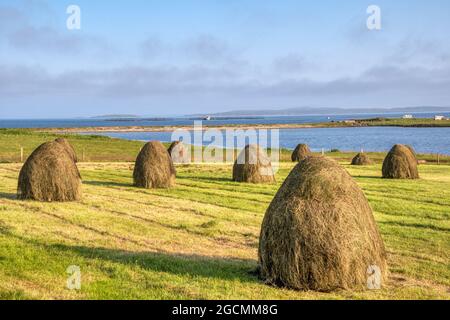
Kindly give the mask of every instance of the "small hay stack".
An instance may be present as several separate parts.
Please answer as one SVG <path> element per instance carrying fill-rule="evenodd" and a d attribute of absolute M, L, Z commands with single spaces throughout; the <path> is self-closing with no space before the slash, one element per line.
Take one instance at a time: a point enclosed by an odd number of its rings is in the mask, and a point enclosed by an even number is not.
<path fill-rule="evenodd" d="M 173 163 L 179 164 L 183 164 L 190 163 L 190 155 L 187 148 L 185 146 L 182 141 L 175 141 L 169 146 L 168 150 L 168 154 L 169 153 L 172 159 Z"/>
<path fill-rule="evenodd" d="M 79 162 L 78 161 L 78 160 L 75 150 L 71 144 L 69 143 L 67 139 L 63 138 L 58 138 L 54 141 L 63 145 L 66 150 L 67 154 L 68 153 L 75 163 Z"/>
<path fill-rule="evenodd" d="M 352 160 L 351 165 L 361 165 L 359 166 L 371 165 L 373 164 L 372 160 L 369 158 L 367 154 L 363 153 L 358 153 Z"/>
<path fill-rule="evenodd" d="M 294 162 L 299 162 L 311 155 L 311 151 L 308 145 L 304 144 L 299 144 L 295 149 L 292 154 L 291 156 L 291 160 Z"/>
<path fill-rule="evenodd" d="M 410 145 L 405 145 L 411 152 L 416 160 L 418 165 L 419 164 L 420 164 L 419 160 L 418 159 L 417 154 L 414 148 Z"/>
<path fill-rule="evenodd" d="M 257 145 L 247 145 L 241 152 L 234 163 L 232 180 L 238 182 L 259 183 L 275 183 L 275 177 L 270 159 L 264 150 Z"/>
<path fill-rule="evenodd" d="M 291 172 L 275 196 L 266 212 L 262 226 L 259 245 L 259 264 L 260 276 L 266 283 L 301 290 L 330 291 L 338 289 L 366 288 L 368 276 L 367 272 L 371 266 L 378 266 L 381 280 L 385 279 L 387 272 L 385 248 L 377 227 L 369 204 L 362 191 L 350 175 L 335 161 L 326 157 L 312 156 L 297 164 Z"/>
<path fill-rule="evenodd" d="M 74 156 L 69 150 L 73 148 L 66 142 L 67 144 L 55 141 L 45 143 L 40 146 L 32 153 L 23 166 L 19 175 L 17 198 L 23 200 L 34 200 L 46 202 L 59 201 L 75 201 L 80 200 L 82 196 L 81 183 L 81 176 L 74 160 Z"/>
<path fill-rule="evenodd" d="M 169 154 L 162 143 L 158 141 L 152 141 L 144 145 L 136 160 L 133 174 L 134 184 L 135 186 L 145 188 L 171 188 L 175 183 L 176 171 L 171 158 Z"/>
<path fill-rule="evenodd" d="M 408 147 L 408 146 L 397 144 L 389 152 L 384 160 L 382 168 L 382 174 L 383 178 L 396 179 L 419 179 L 418 167 L 418 163 L 417 159 Z"/>

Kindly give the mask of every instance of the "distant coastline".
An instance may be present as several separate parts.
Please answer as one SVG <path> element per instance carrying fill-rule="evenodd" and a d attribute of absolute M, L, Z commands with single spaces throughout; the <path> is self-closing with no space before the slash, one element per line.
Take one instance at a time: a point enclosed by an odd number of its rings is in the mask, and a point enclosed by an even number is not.
<path fill-rule="evenodd" d="M 323 107 L 319 108 L 311 107 L 303 107 L 280 109 L 241 110 L 237 110 L 215 113 L 209 115 L 213 117 L 248 117 L 271 116 L 295 116 L 340 115 L 348 115 L 352 114 L 356 115 L 371 114 L 391 114 L 400 113 L 404 114 L 415 113 L 446 113 L 450 112 L 450 106 L 443 107 L 441 106 L 418 106 L 414 107 L 406 107 L 384 108 L 372 108 L 368 109 L 354 108 L 345 108 Z M 194 114 L 193 116 L 202 116 L 202 114 Z"/>
<path fill-rule="evenodd" d="M 409 119 L 389 118 L 373 118 L 371 119 L 363 119 L 323 122 L 317 123 L 287 124 L 251 124 L 253 125 L 244 124 L 210 125 L 205 121 L 202 126 L 203 131 L 212 128 L 220 130 L 233 129 L 280 129 L 325 128 L 338 128 L 361 127 L 399 127 L 430 128 L 435 127 L 439 128 L 446 127 L 450 127 L 450 120 L 438 120 L 422 118 Z M 170 132 L 176 130 L 193 130 L 193 126 L 181 126 L 103 126 L 89 127 L 67 128 L 39 128 L 27 129 L 32 131 L 41 132 L 72 133 L 91 133 L 108 132 Z"/>

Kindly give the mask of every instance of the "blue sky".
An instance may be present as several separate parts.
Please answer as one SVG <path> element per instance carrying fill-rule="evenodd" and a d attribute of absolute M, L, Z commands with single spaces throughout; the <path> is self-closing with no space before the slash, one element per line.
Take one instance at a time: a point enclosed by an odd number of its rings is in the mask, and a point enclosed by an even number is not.
<path fill-rule="evenodd" d="M 67 117 L 111 114 L 168 115 L 217 112 L 240 109 L 270 109 L 308 106 L 317 107 L 357 107 L 362 108 L 430 105 L 450 107 L 450 18 L 450 2 L 446 0 L 416 1 L 337 1 L 173 0 L 161 1 L 87 0 L 78 1 L 0 0 L 0 118 Z M 367 8 L 371 3 L 381 7 L 382 27 L 381 31 L 369 31 L 366 26 Z M 81 30 L 67 30 L 66 25 L 66 7 L 76 3 L 81 9 Z"/>

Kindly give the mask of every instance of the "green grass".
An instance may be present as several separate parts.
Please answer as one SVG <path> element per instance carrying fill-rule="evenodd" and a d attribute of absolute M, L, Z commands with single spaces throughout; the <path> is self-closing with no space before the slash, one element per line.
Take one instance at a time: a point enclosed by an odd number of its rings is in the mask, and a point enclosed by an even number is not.
<path fill-rule="evenodd" d="M 350 122 L 340 121 L 327 122 L 319 123 L 313 123 L 307 124 L 314 127 L 333 127 L 372 126 L 376 126 L 407 127 L 450 127 L 450 120 L 445 120 L 437 121 L 433 119 L 423 118 L 404 119 L 402 118 L 375 118 L 371 119 L 356 119 L 354 123 Z"/>
<path fill-rule="evenodd" d="M 94 135 L 60 135 L 53 133 L 36 132 L 24 129 L 0 129 L 0 162 L 14 163 L 20 161 L 20 151 L 22 146 L 24 153 L 25 160 L 37 146 L 47 141 L 53 140 L 58 137 L 66 137 L 74 147 L 77 154 L 80 160 L 101 162 L 102 161 L 133 161 L 143 144 L 142 142 L 134 141 L 129 141 Z"/>
<path fill-rule="evenodd" d="M 24 160 L 28 157 L 34 149 L 44 142 L 52 140 L 58 137 L 66 137 L 74 147 L 80 161 L 85 162 L 125 162 L 134 161 L 144 143 L 139 141 L 129 141 L 121 139 L 116 139 L 103 136 L 68 134 L 64 135 L 53 133 L 37 132 L 25 129 L 0 129 L 0 163 L 15 163 L 20 162 L 20 152 L 22 146 L 24 151 Z M 338 152 L 326 152 L 326 155 L 340 161 L 350 162 L 357 152 L 340 151 Z M 370 152 L 370 156 L 376 163 L 382 163 L 386 153 L 380 152 Z M 417 157 L 430 163 L 437 163 L 437 156 L 429 154 L 422 154 Z M 280 155 L 281 161 L 290 161 L 292 151 L 283 149 Z M 440 155 L 440 163 L 446 163 L 450 164 L 450 156 Z"/>
<path fill-rule="evenodd" d="M 380 164 L 364 167 L 345 166 L 363 189 L 372 207 L 387 249 L 390 272 L 389 281 L 381 291 L 342 291 L 330 293 L 300 292 L 273 287 L 263 284 L 255 275 L 258 241 L 261 222 L 266 208 L 294 164 L 282 163 L 275 185 L 255 185 L 230 182 L 231 165 L 192 165 L 178 166 L 177 186 L 169 190 L 144 190 L 131 186 L 132 165 L 128 163 L 79 163 L 83 179 L 84 199 L 79 203 L 43 203 L 15 200 L 15 191 L 20 164 L 0 164 L 0 299 L 284 299 L 449 299 L 450 277 L 450 166 L 425 165 L 420 167 L 421 179 L 416 181 L 384 180 L 380 178 Z M 82 274 L 82 288 L 79 292 L 66 289 L 66 268 L 71 265 L 80 266 Z M 98 143 L 93 137 L 91 142 Z"/>
<path fill-rule="evenodd" d="M 437 121 L 433 119 L 419 118 L 408 119 L 396 118 L 381 118 L 379 119 L 369 119 L 361 121 L 360 122 L 368 126 L 388 126 L 411 127 L 450 127 L 450 121 L 446 120 Z"/>

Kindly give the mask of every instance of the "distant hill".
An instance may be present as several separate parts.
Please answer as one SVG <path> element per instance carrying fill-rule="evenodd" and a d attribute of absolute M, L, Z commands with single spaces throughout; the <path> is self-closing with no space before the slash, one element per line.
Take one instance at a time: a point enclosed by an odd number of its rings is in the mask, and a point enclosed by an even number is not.
<path fill-rule="evenodd" d="M 130 119 L 139 118 L 141 117 L 137 115 L 123 114 L 113 114 L 109 115 L 103 115 L 90 117 L 93 119 Z"/>
<path fill-rule="evenodd" d="M 237 110 L 207 114 L 193 114 L 182 116 L 183 118 L 187 117 L 191 117 L 194 119 L 203 118 L 207 115 L 213 117 L 227 118 L 244 117 L 254 117 L 256 118 L 266 116 L 284 116 L 307 115 L 336 115 L 359 114 L 401 113 L 420 113 L 425 112 L 429 113 L 450 112 L 450 107 L 416 106 L 418 107 L 379 108 L 362 109 L 360 108 L 339 108 L 325 107 L 321 108 L 313 107 L 304 107 L 280 109 L 241 110 Z M 123 121 L 144 120 L 176 119 L 177 117 L 143 116 L 128 114 L 112 114 L 110 115 L 102 115 L 90 117 L 93 119 Z"/>
<path fill-rule="evenodd" d="M 305 107 L 282 109 L 252 110 L 237 110 L 211 114 L 209 115 L 219 117 L 226 116 L 272 116 L 295 115 L 326 115 L 349 114 L 379 113 L 409 113 L 432 112 L 450 112 L 450 107 L 419 106 L 419 107 L 384 108 L 373 108 L 369 109 L 353 108 L 321 108 Z"/>

